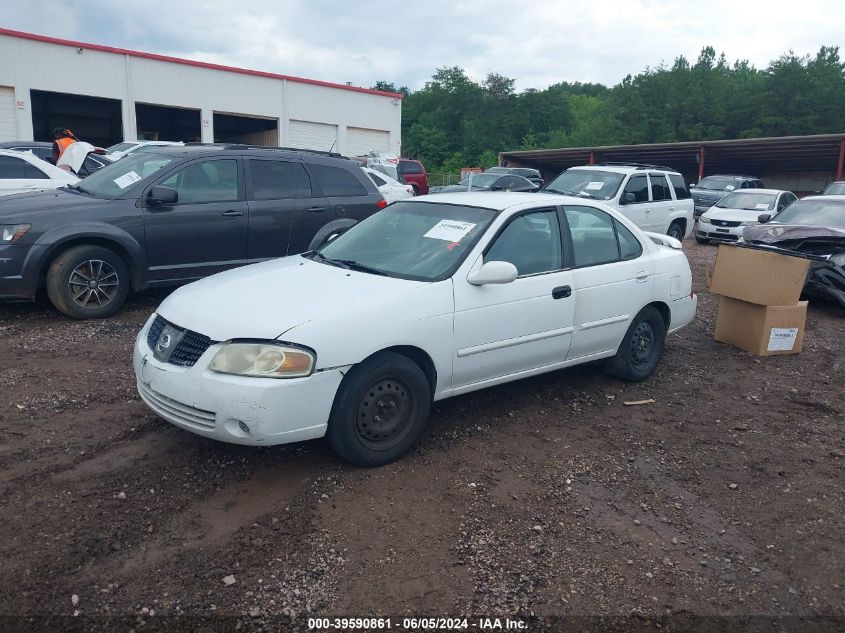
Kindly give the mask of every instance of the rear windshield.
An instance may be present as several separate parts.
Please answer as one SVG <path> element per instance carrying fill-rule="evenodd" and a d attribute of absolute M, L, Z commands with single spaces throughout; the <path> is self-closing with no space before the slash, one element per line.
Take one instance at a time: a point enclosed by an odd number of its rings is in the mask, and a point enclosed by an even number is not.
<path fill-rule="evenodd" d="M 751 190 L 731 193 L 726 196 L 719 202 L 715 206 L 719 208 L 750 210 L 756 211 L 773 210 L 776 202 L 776 194 L 770 193 L 762 193 Z"/>
<path fill-rule="evenodd" d="M 584 194 L 589 197 L 602 200 L 612 199 L 616 194 L 625 176 L 625 174 L 591 169 L 569 169 L 558 176 L 542 190 L 546 192 L 568 194 Z"/>
<path fill-rule="evenodd" d="M 845 195 L 845 183 L 832 183 L 824 192 L 825 194 L 832 195 Z"/>
<path fill-rule="evenodd" d="M 137 144 L 135 143 L 119 143 L 114 145 L 107 148 L 105 152 L 122 152 L 132 148 Z"/>

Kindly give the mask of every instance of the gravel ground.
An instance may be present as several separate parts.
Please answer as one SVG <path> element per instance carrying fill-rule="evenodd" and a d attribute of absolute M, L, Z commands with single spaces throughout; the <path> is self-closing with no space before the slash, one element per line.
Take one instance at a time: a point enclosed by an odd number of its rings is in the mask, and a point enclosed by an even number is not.
<path fill-rule="evenodd" d="M 591 364 L 436 403 L 427 435 L 406 459 L 376 470 L 362 470 L 340 462 L 321 441 L 271 448 L 248 448 L 215 443 L 178 430 L 149 413 L 135 392 L 130 353 L 135 334 L 166 293 L 137 294 L 115 318 L 93 322 L 70 322 L 42 304 L 0 305 L 0 612 L 5 630 L 306 630 L 308 616 L 519 616 L 533 628 L 564 626 L 547 618 L 562 615 L 598 628 L 667 625 L 687 617 L 731 628 L 756 622 L 779 629 L 838 630 L 845 628 L 845 553 L 841 523 L 845 515 L 844 312 L 832 303 L 810 305 L 804 349 L 800 355 L 760 358 L 712 341 L 717 300 L 703 288 L 704 267 L 712 263 L 716 249 L 687 243 L 701 304 L 694 324 L 669 339 L 663 361 L 652 379 L 637 385 L 618 382 Z M 651 398 L 652 404 L 628 407 L 623 402 Z"/>

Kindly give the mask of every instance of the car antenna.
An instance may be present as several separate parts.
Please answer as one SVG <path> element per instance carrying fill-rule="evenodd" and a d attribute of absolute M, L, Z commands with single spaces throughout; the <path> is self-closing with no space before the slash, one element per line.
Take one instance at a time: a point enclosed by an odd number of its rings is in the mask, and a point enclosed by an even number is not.
<path fill-rule="evenodd" d="M 337 139 L 335 139 L 333 143 L 328 152 L 329 153 L 331 153 L 332 152 L 334 147 L 336 144 Z"/>

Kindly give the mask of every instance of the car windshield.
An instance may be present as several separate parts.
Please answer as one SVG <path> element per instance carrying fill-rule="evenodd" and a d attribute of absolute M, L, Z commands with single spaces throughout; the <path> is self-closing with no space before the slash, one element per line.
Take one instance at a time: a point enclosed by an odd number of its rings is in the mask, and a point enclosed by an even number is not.
<path fill-rule="evenodd" d="M 796 202 L 777 215 L 775 219 L 778 223 L 819 226 L 833 228 L 845 228 L 845 201 L 813 199 L 805 199 Z"/>
<path fill-rule="evenodd" d="M 732 191 L 740 186 L 741 182 L 736 179 L 731 177 L 709 176 L 701 180 L 694 188 L 721 191 Z"/>
<path fill-rule="evenodd" d="M 500 174 L 492 173 L 490 174 L 484 173 L 482 174 L 473 174 L 471 177 L 472 187 L 491 187 L 501 176 Z M 470 182 L 470 178 L 469 176 L 459 181 L 458 185 L 468 186 Z"/>
<path fill-rule="evenodd" d="M 178 157 L 160 154 L 146 153 L 133 153 L 122 159 L 104 167 L 86 178 L 74 187 L 85 193 L 96 197 L 110 199 L 117 198 L 139 183 L 146 183 L 159 171 L 174 161 Z"/>
<path fill-rule="evenodd" d="M 845 183 L 834 183 L 827 187 L 827 189 L 823 192 L 827 195 L 845 195 Z"/>
<path fill-rule="evenodd" d="M 583 193 L 591 197 L 602 200 L 608 200 L 615 196 L 624 178 L 624 174 L 591 169 L 569 169 L 560 174 L 542 190 L 553 193 L 576 194 Z"/>
<path fill-rule="evenodd" d="M 399 202 L 393 204 L 356 225 L 316 251 L 305 255 L 323 263 L 395 277 L 423 281 L 434 281 L 452 274 L 497 214 L 492 209 L 426 202 Z"/>
<path fill-rule="evenodd" d="M 490 173 L 505 174 L 510 173 L 509 168 L 505 167 L 492 167 L 487 169 L 484 173 Z"/>
<path fill-rule="evenodd" d="M 119 143 L 108 147 L 105 151 L 109 153 L 114 152 L 122 152 L 130 149 L 136 145 L 136 143 L 130 143 Z"/>
<path fill-rule="evenodd" d="M 747 210 L 761 211 L 774 209 L 776 198 L 776 194 L 770 193 L 761 193 L 753 191 L 744 191 L 740 192 L 735 192 L 728 195 L 715 205 L 718 208 L 740 209 Z"/>

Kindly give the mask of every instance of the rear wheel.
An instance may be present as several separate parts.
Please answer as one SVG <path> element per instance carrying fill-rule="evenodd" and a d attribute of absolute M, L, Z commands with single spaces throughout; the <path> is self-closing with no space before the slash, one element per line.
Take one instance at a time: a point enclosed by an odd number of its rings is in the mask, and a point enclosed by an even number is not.
<path fill-rule="evenodd" d="M 425 427 L 431 407 L 431 392 L 429 382 L 421 368 L 405 356 L 390 352 L 383 352 L 372 357 L 352 369 L 343 380 L 334 402 L 327 432 L 328 443 L 341 457 L 357 465 L 370 467 L 386 464 L 399 458 L 417 441 Z"/>
<path fill-rule="evenodd" d="M 73 247 L 62 253 L 52 262 L 47 273 L 46 286 L 48 297 L 55 308 L 68 316 L 78 319 L 91 319 L 107 317 L 119 309 L 125 301 L 129 288 L 129 276 L 127 267 L 119 255 L 108 249 L 93 245 L 82 245 Z"/>
<path fill-rule="evenodd" d="M 616 355 L 607 361 L 606 370 L 613 375 L 627 381 L 636 382 L 642 381 L 652 374 L 658 363 L 665 345 L 666 325 L 659 311 L 652 306 L 646 306 L 633 320 L 620 345 Z"/>
<path fill-rule="evenodd" d="M 683 225 L 679 222 L 676 221 L 671 223 L 667 235 L 676 239 L 683 242 L 685 232 Z"/>
<path fill-rule="evenodd" d="M 420 195 L 420 191 L 417 185 L 412 185 L 412 195 L 414 196 L 418 196 Z"/>

